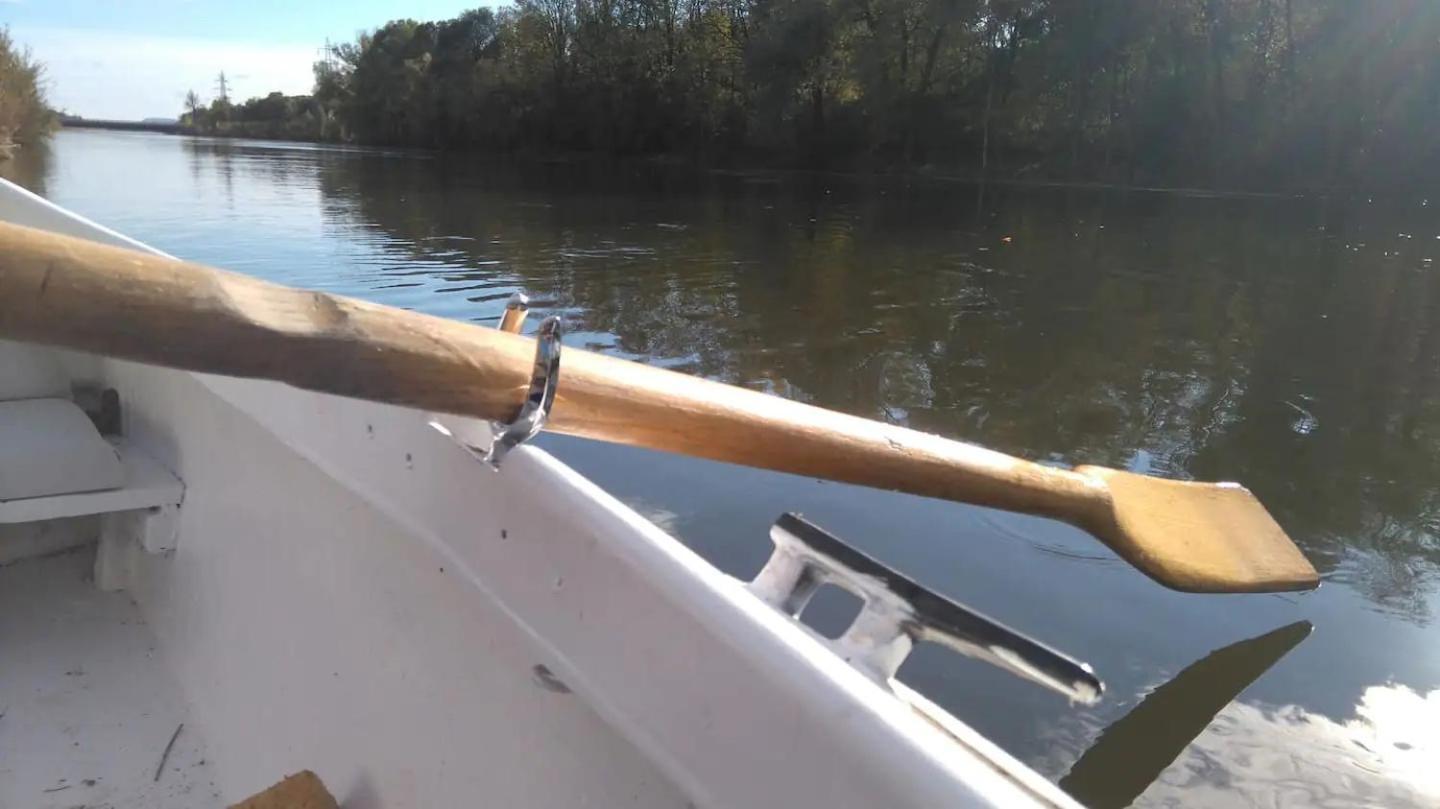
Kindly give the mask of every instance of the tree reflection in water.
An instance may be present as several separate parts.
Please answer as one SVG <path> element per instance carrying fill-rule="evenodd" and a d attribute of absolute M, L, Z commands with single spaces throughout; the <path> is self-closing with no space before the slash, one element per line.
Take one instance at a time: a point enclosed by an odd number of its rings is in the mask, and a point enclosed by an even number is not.
<path fill-rule="evenodd" d="M 814 176 L 694 175 L 649 166 L 560 163 L 505 166 L 375 158 L 329 160 L 320 176 L 326 198 L 353 203 L 357 217 L 396 243 L 397 267 L 417 268 L 489 318 L 512 287 L 530 290 L 540 308 L 564 313 L 592 347 L 1056 462 L 1113 464 L 1167 476 L 1242 480 L 1259 494 L 1327 575 L 1421 621 L 1439 557 L 1440 410 L 1435 406 L 1440 350 L 1435 273 L 1429 271 L 1440 221 L 1419 205 L 992 188 L 982 211 L 960 186 Z"/>
<path fill-rule="evenodd" d="M 52 148 L 49 140 L 43 139 L 17 147 L 9 159 L 0 159 L 0 177 L 22 186 L 41 196 L 45 196 L 47 175 L 50 169 Z"/>

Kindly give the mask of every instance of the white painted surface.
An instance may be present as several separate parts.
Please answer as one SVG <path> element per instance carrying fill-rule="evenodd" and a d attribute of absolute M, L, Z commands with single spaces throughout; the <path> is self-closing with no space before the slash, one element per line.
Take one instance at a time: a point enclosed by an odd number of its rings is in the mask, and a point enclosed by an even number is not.
<path fill-rule="evenodd" d="M 10 341 L 0 340 L 0 400 L 34 399 L 39 398 L 65 398 L 70 396 L 69 380 L 52 352 Z"/>
<path fill-rule="evenodd" d="M 138 556 L 131 585 L 211 744 L 221 795 L 235 800 L 303 767 L 317 770 L 348 808 L 443 806 L 854 806 L 1073 805 L 1055 788 L 954 721 L 949 735 L 835 657 L 807 630 L 772 610 L 674 540 L 543 452 L 523 447 L 495 474 L 428 427 L 423 414 L 257 383 L 102 362 L 98 381 L 120 389 L 129 436 L 187 483 L 178 550 L 170 556 Z M 575 691 L 560 695 L 535 681 L 539 663 Z M 73 218 L 50 226 L 84 234 L 88 223 Z"/>
<path fill-rule="evenodd" d="M 80 491 L 73 493 L 48 496 L 38 496 L 0 502 L 0 524 L 15 523 L 165 507 L 179 506 L 183 502 L 184 486 L 182 482 L 143 451 L 121 441 L 109 442 L 95 434 L 94 438 L 115 461 L 118 472 L 114 481 L 116 488 L 99 491 Z M 24 460 L 15 460 L 12 468 L 17 475 L 33 474 L 41 463 L 30 464 Z M 13 463 L 4 443 L 5 429 L 0 429 L 0 464 Z M 60 481 L 73 480 L 69 467 L 53 474 Z M 42 462 L 44 446 L 39 445 Z M 6 405 L 0 402 L 0 413 Z"/>
<path fill-rule="evenodd" d="M 151 448 L 187 482 L 186 501 L 180 513 L 181 542 L 173 556 L 141 556 L 132 589 L 193 702 L 196 720 L 208 732 L 221 794 L 237 800 L 300 768 L 314 769 L 347 808 L 499 806 L 684 807 L 685 799 L 661 773 L 576 697 L 543 690 L 533 681 L 532 666 L 549 660 L 511 620 L 482 597 L 451 560 L 363 501 L 189 375 L 116 363 L 108 383 L 118 387 L 131 420 L 126 432 Z M 494 524 L 466 526 L 469 537 Z"/>
<path fill-rule="evenodd" d="M 202 376 L 208 387 L 265 425 L 274 435 L 463 567 L 479 587 L 551 651 L 546 664 L 658 763 L 702 806 L 953 806 L 992 802 L 1010 807 L 1044 799 L 1069 805 L 1060 791 L 1003 753 L 985 762 L 831 653 L 820 638 L 767 606 L 671 537 L 542 451 L 525 447 L 508 457 L 503 472 L 493 473 L 408 410 L 308 393 L 277 384 Z M 523 541 L 500 540 L 497 526 Z"/>
<path fill-rule="evenodd" d="M 125 483 L 125 474 L 117 450 L 104 440 L 84 412 L 69 399 L 43 398 L 0 402 L 0 502 L 0 511 L 23 498 L 48 498 L 52 496 L 119 488 Z"/>
<path fill-rule="evenodd" d="M 15 524 L 0 524 L 0 566 L 28 558 L 53 554 L 69 549 L 95 543 L 99 534 L 100 518 L 93 516 L 48 520 Z"/>
<path fill-rule="evenodd" d="M 88 583 L 89 553 L 76 551 L 0 567 L 0 754 L 0 807 L 19 809 L 56 809 L 81 806 L 120 809 L 203 809 L 225 805 L 209 779 L 214 764 L 203 742 L 203 729 L 188 716 L 182 688 L 156 648 L 156 640 L 127 595 L 100 592 Z M 154 777 L 166 745 L 179 724 L 185 724 L 157 782 Z"/>

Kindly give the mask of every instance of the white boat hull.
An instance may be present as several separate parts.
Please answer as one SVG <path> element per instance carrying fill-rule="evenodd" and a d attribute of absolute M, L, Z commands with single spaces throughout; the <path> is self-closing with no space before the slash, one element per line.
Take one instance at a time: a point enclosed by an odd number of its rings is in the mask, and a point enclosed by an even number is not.
<path fill-rule="evenodd" d="M 172 552 L 157 554 L 119 538 L 102 540 L 100 581 L 134 597 L 171 675 L 156 687 L 178 690 L 187 735 L 204 747 L 213 795 L 185 805 L 225 805 L 304 768 L 318 773 L 345 807 L 564 806 L 887 807 L 1073 805 L 1058 789 L 949 716 L 933 720 L 839 659 L 817 635 L 766 605 L 652 524 L 540 449 L 522 446 L 497 474 L 427 425 L 427 414 L 257 382 L 174 371 L 65 353 L 64 364 L 76 381 L 119 390 L 127 438 L 176 474 L 186 487 Z M 8 185 L 0 189 L 0 218 L 104 241 L 137 245 Z M 11 792 L 0 770 L 0 805 L 36 805 L 35 796 Z M 54 796 L 68 807 L 81 796 L 67 790 Z M 10 741 L 0 720 L 0 752 Z"/>

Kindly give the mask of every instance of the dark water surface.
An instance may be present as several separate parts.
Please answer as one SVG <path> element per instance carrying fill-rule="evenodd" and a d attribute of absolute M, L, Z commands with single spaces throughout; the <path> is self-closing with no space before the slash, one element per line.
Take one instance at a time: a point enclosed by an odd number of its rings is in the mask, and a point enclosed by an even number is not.
<path fill-rule="evenodd" d="M 19 157 L 8 171 L 53 201 L 167 251 L 245 273 L 489 324 L 515 289 L 528 291 L 540 312 L 567 318 L 567 342 L 1062 464 L 1100 463 L 1177 478 L 1240 479 L 1258 494 L 1325 575 L 1324 587 L 1307 595 L 1191 596 L 1163 590 L 1078 531 L 1043 520 L 551 436 L 543 444 L 727 571 L 748 578 L 768 555 L 767 527 L 781 511 L 796 510 L 942 591 L 1092 663 L 1110 687 L 1102 703 L 1087 709 L 969 660 L 921 648 L 901 677 L 1093 805 L 1279 806 L 1440 805 L 1440 597 L 1440 199 L 1311 200 L 977 187 L 971 185 L 565 164 L 500 165 L 468 158 L 66 130 L 47 152 Z"/>

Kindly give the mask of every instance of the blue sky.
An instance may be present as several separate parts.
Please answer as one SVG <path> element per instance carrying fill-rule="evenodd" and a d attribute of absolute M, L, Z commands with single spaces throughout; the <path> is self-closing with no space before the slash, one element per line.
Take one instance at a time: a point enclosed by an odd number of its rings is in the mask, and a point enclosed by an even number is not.
<path fill-rule="evenodd" d="M 9 26 L 12 36 L 46 64 L 51 105 L 88 117 L 133 119 L 178 116 L 186 90 L 193 89 L 207 99 L 215 94 L 216 75 L 224 69 L 231 84 L 231 95 L 243 98 L 276 90 L 291 93 L 307 92 L 311 84 L 310 68 L 326 40 L 343 41 L 394 18 L 442 19 L 487 2 L 472 0 L 227 0 L 0 0 L 0 25 Z"/>

